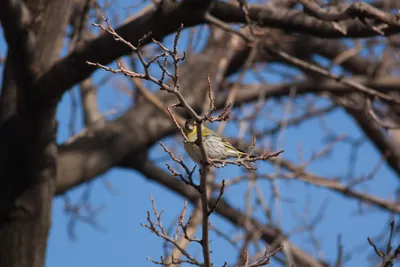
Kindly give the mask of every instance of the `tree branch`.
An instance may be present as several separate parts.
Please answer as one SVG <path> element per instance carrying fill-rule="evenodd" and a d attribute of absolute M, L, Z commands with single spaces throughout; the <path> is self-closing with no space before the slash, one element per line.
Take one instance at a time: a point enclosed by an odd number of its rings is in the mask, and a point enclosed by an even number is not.
<path fill-rule="evenodd" d="M 296 32 L 323 38 L 352 38 L 356 37 L 361 38 L 366 37 L 370 37 L 382 34 L 389 35 L 400 32 L 400 28 L 391 26 L 384 27 L 379 33 L 371 27 L 357 20 L 345 20 L 339 29 L 331 23 L 310 16 L 306 14 L 301 10 L 278 8 L 271 5 L 259 4 L 254 4 L 252 5 L 248 5 L 248 13 L 251 20 L 262 26 L 276 28 L 292 32 Z M 245 14 L 239 6 L 225 2 L 217 2 L 210 11 L 213 16 L 227 23 L 246 23 Z"/>
<path fill-rule="evenodd" d="M 84 80 L 97 69 L 92 66 L 88 66 L 85 61 L 97 62 L 103 65 L 107 65 L 118 58 L 131 52 L 129 48 L 115 41 L 109 34 L 104 34 L 89 42 L 83 47 L 78 48 L 62 60 L 53 65 L 51 69 L 41 76 L 36 84 L 42 90 L 37 96 L 36 100 L 40 101 L 48 99 L 59 99 L 63 93 L 74 85 Z M 134 43 L 151 30 L 155 40 L 161 40 L 166 36 L 176 31 L 182 22 L 186 28 L 205 23 L 204 13 L 208 7 L 208 1 L 194 1 L 194 0 L 178 2 L 169 0 L 163 2 L 163 9 L 156 9 L 150 5 L 134 16 L 125 24 L 119 27 L 115 31 L 127 40 Z M 377 35 L 376 31 L 358 21 L 346 21 L 347 33 L 346 35 L 339 31 L 328 22 L 324 22 L 309 16 L 298 10 L 277 9 L 267 5 L 249 5 L 249 16 L 251 20 L 259 22 L 264 27 L 269 27 L 321 37 L 331 38 L 346 37 L 369 37 Z M 232 23 L 242 23 L 246 22 L 242 9 L 238 6 L 223 2 L 217 2 L 212 7 L 209 12 L 215 17 L 225 22 Z M 389 26 L 382 31 L 387 35 L 400 32 L 400 29 Z M 146 45 L 149 41 L 145 41 L 142 45 Z"/>

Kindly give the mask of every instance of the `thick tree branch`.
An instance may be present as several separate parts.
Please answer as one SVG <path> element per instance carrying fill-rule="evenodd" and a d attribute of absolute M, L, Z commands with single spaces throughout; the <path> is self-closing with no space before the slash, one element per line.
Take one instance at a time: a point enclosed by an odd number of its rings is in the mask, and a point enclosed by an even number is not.
<path fill-rule="evenodd" d="M 177 132 L 177 128 L 171 123 L 165 123 L 165 119 L 161 114 L 159 120 L 153 118 L 150 122 L 154 124 L 157 121 L 164 121 L 158 128 L 144 126 L 139 126 L 129 118 L 135 117 L 136 111 L 132 110 L 116 121 L 106 123 L 103 128 L 96 130 L 97 136 L 85 136 L 68 145 L 60 145 L 61 164 L 59 168 L 63 169 L 58 181 L 57 188 L 57 194 L 60 194 L 80 184 L 92 179 L 109 168 L 104 165 L 111 167 L 118 163 L 126 153 L 135 154 L 139 151 L 142 151 L 155 142 L 169 135 Z M 299 95 L 313 92 L 320 93 L 328 92 L 341 95 L 351 90 L 345 86 L 332 81 L 322 82 L 318 84 L 310 82 L 306 82 L 294 84 L 272 85 L 268 86 L 256 85 L 247 85 L 238 90 L 236 97 L 236 103 L 240 104 L 258 100 L 261 94 L 264 98 L 279 97 L 288 95 L 290 91 L 291 86 L 295 86 Z M 365 82 L 368 85 L 383 91 L 398 90 L 400 82 L 400 79 L 389 77 L 383 77 L 370 82 L 365 78 L 353 78 L 361 83 Z M 219 96 L 216 99 L 216 104 L 218 108 L 223 108 L 227 97 Z M 138 141 L 142 138 L 136 139 L 133 136 L 135 132 L 140 137 L 147 136 L 148 138 L 144 144 L 139 145 Z M 398 156 L 397 154 L 388 155 L 388 161 L 395 163 Z M 193 102 L 193 98 L 189 103 L 198 108 L 201 108 L 201 103 Z M 396 171 L 400 172 L 400 167 L 396 164 L 392 166 Z M 378 128 L 376 133 L 383 134 Z M 385 148 L 389 145 L 385 143 Z M 144 129 L 140 132 L 138 129 Z"/>
<path fill-rule="evenodd" d="M 297 94 L 313 93 L 318 94 L 330 93 L 340 95 L 344 95 L 348 93 L 355 92 L 356 90 L 331 80 L 321 80 L 317 81 L 311 80 L 309 81 L 277 84 L 275 85 L 265 85 L 259 84 L 253 85 L 251 84 L 242 86 L 240 90 L 240 99 L 243 101 L 251 101 L 256 99 L 252 99 L 256 92 L 263 93 L 265 98 L 288 96 L 291 87 L 295 87 L 297 91 Z M 389 76 L 384 76 L 373 79 L 363 76 L 353 76 L 351 81 L 362 84 L 366 86 L 374 88 L 380 92 L 395 92 L 400 90 L 398 86 L 400 85 L 400 78 Z"/>
<path fill-rule="evenodd" d="M 327 21 L 341 21 L 348 20 L 353 18 L 357 18 L 361 20 L 365 20 L 365 18 L 375 19 L 376 20 L 396 28 L 400 27 L 399 19 L 394 15 L 385 12 L 366 3 L 362 2 L 357 2 L 350 5 L 349 7 L 342 11 L 328 11 L 319 6 L 318 4 L 310 0 L 298 0 L 305 8 L 306 12 L 322 20 Z M 375 29 L 377 32 L 381 33 L 379 29 Z"/>
<path fill-rule="evenodd" d="M 78 48 L 64 59 L 58 62 L 38 80 L 37 86 L 41 89 L 41 93 L 37 95 L 37 100 L 58 99 L 63 93 L 74 85 L 82 81 L 97 69 L 87 65 L 85 61 L 97 62 L 103 65 L 107 65 L 118 58 L 129 53 L 130 49 L 112 38 L 109 34 L 104 34 L 89 42 L 83 47 Z M 150 6 L 144 9 L 132 18 L 125 24 L 119 27 L 116 32 L 128 41 L 135 43 L 144 35 L 151 31 L 154 39 L 159 40 L 172 33 L 183 23 L 185 27 L 189 27 L 205 23 L 204 13 L 208 7 L 208 2 L 191 0 L 182 2 L 168 1 L 163 1 L 162 9 L 156 9 Z M 269 27 L 321 37 L 364 37 L 377 36 L 376 32 L 369 27 L 356 20 L 346 21 L 347 32 L 346 36 L 328 22 L 324 22 L 296 10 L 277 9 L 272 6 L 264 5 L 249 5 L 249 15 L 251 20 L 258 22 L 265 27 Z M 246 22 L 242 9 L 235 5 L 223 2 L 217 2 L 212 7 L 209 13 L 217 18 L 229 23 L 242 23 Z M 400 31 L 390 26 L 383 30 L 387 34 L 393 34 Z M 148 44 L 146 40 L 143 45 Z"/>
<path fill-rule="evenodd" d="M 345 20 L 339 29 L 331 23 L 317 19 L 306 14 L 301 10 L 278 8 L 271 5 L 259 4 L 254 4 L 252 5 L 248 5 L 249 18 L 253 21 L 258 23 L 262 26 L 276 28 L 288 31 L 301 33 L 318 37 L 331 38 L 338 38 L 342 37 L 347 38 L 356 37 L 360 38 L 376 36 L 382 34 L 379 33 L 371 27 L 357 20 Z M 222 2 L 217 2 L 214 6 L 210 13 L 217 18 L 225 22 L 232 23 L 246 23 L 246 18 L 241 8 L 233 4 Z M 381 30 L 383 34 L 388 35 L 394 34 L 400 32 L 400 27 L 386 26 Z"/>
<path fill-rule="evenodd" d="M 46 73 L 39 79 L 37 85 L 41 90 L 37 100 L 58 99 L 63 93 L 74 85 L 82 81 L 98 69 L 85 63 L 88 61 L 95 62 L 106 65 L 120 57 L 128 54 L 132 52 L 129 47 L 119 42 L 116 42 L 110 34 L 106 33 L 90 41 L 83 47 L 79 47 L 65 58 L 57 63 Z M 131 43 L 136 44 L 138 40 L 151 31 L 153 39 L 161 40 L 166 36 L 176 31 L 183 22 L 186 28 L 202 23 L 201 13 L 207 6 L 207 1 L 183 1 L 181 4 L 174 1 L 163 1 L 162 9 L 156 9 L 151 5 L 147 7 L 116 29 L 117 33 Z M 152 40 L 149 38 L 142 43 L 145 45 Z"/>
<path fill-rule="evenodd" d="M 400 203 L 393 202 L 385 200 L 381 198 L 365 193 L 359 192 L 344 184 L 341 184 L 340 182 L 315 175 L 304 170 L 303 168 L 295 166 L 295 165 L 288 161 L 280 158 L 272 158 L 271 161 L 280 165 L 284 168 L 292 172 L 295 176 L 284 177 L 284 179 L 298 179 L 298 180 L 335 191 L 344 196 L 355 199 L 367 204 L 378 207 L 389 212 L 400 213 Z"/>

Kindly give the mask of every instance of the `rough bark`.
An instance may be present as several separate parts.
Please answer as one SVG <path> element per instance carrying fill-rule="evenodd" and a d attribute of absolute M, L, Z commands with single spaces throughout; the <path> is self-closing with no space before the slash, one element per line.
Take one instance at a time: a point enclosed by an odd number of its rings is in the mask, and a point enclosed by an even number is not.
<path fill-rule="evenodd" d="M 44 263 L 48 233 L 51 225 L 51 213 L 52 201 L 55 191 L 55 183 L 57 171 L 56 122 L 55 118 L 56 102 L 49 102 L 45 105 L 37 106 L 32 101 L 32 96 L 39 90 L 35 85 L 36 78 L 47 69 L 57 59 L 60 52 L 69 15 L 69 1 L 27 1 L 26 5 L 20 0 L 3 1 L 0 7 L 1 12 L 0 16 L 9 48 L 5 66 L 0 105 L 0 144 L 1 148 L 0 157 L 0 265 L 12 267 L 22 266 L 43 267 Z"/>

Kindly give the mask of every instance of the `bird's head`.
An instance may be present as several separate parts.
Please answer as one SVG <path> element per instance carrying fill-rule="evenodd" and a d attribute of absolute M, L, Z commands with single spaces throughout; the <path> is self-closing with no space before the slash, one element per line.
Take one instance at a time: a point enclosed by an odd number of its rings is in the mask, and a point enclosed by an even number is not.
<path fill-rule="evenodd" d="M 192 132 L 196 130 L 196 120 L 195 120 L 192 118 L 188 120 L 185 123 L 184 128 L 185 134 L 191 133 Z"/>

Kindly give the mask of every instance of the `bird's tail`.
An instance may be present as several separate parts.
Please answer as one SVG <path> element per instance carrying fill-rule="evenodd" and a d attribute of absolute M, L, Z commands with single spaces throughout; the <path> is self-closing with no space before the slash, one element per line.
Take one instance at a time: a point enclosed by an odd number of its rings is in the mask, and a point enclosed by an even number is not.
<path fill-rule="evenodd" d="M 243 150 L 237 149 L 239 152 L 239 156 L 253 158 L 257 158 L 257 156 L 253 154 L 251 155 L 249 155 L 245 152 Z"/>

